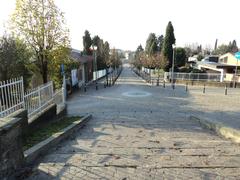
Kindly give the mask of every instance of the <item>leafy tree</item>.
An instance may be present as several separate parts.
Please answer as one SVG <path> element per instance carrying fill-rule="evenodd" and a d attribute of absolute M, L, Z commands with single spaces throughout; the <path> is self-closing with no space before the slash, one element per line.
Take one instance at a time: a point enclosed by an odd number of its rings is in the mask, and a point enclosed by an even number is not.
<path fill-rule="evenodd" d="M 65 74 L 67 78 L 71 77 L 71 71 L 72 69 L 76 69 L 79 65 L 79 63 L 71 59 L 70 56 L 67 55 L 70 54 L 70 48 L 67 48 L 63 46 L 60 46 L 52 51 L 51 50 L 50 57 L 51 61 L 49 62 L 48 67 L 51 71 L 49 71 L 49 77 L 53 80 L 54 84 L 57 89 L 61 87 L 62 85 L 62 75 L 60 71 L 61 65 L 61 64 L 65 64 L 64 65 Z"/>
<path fill-rule="evenodd" d="M 42 76 L 43 82 L 45 84 L 48 80 L 48 72 L 51 71 L 48 67 L 49 61 L 52 61 L 49 57 L 52 51 L 56 49 L 60 46 L 69 47 L 68 30 L 64 25 L 65 24 L 63 14 L 55 4 L 53 0 L 16 0 L 16 6 L 15 11 L 12 17 L 13 27 L 16 33 L 25 40 L 26 40 L 31 47 L 34 51 L 36 56 L 36 64 L 38 67 Z"/>
<path fill-rule="evenodd" d="M 174 29 L 171 22 L 169 22 L 166 29 L 166 32 L 164 40 L 163 49 L 163 54 L 167 60 L 170 67 L 172 64 L 173 50 L 172 45 L 175 44 L 175 43 Z"/>
<path fill-rule="evenodd" d="M 104 44 L 104 58 L 106 59 L 104 59 L 106 66 L 106 67 L 110 67 L 110 50 L 109 43 L 106 41 Z"/>
<path fill-rule="evenodd" d="M 106 65 L 105 60 L 104 45 L 104 42 L 101 38 L 98 43 L 97 56 L 97 66 L 98 70 L 100 70 L 105 69 Z"/>
<path fill-rule="evenodd" d="M 91 47 L 92 45 L 92 40 L 90 34 L 88 30 L 87 29 L 84 33 L 83 40 L 83 53 L 86 55 L 92 55 Z"/>
<path fill-rule="evenodd" d="M 9 79 L 18 77 L 23 76 L 24 82 L 25 87 L 28 87 L 32 76 L 31 66 L 30 63 L 30 59 L 32 56 L 32 52 L 29 50 L 24 42 L 18 39 L 14 39 L 13 37 L 3 36 L 0 40 L 0 81 L 7 80 Z"/>
<path fill-rule="evenodd" d="M 176 54 L 175 61 L 176 67 L 180 67 L 185 65 L 186 61 L 187 58 L 185 49 L 180 47 L 178 47 L 177 49 L 176 47 L 175 54 Z"/>
<path fill-rule="evenodd" d="M 159 83 L 160 73 L 160 69 L 164 70 L 164 72 L 168 65 L 168 62 L 161 52 L 158 53 L 157 52 L 154 56 L 154 67 L 157 68 L 158 72 L 157 70 L 158 74 L 158 81 Z"/>
<path fill-rule="evenodd" d="M 197 60 L 200 61 L 205 57 L 201 54 L 200 53 L 197 57 Z"/>
<path fill-rule="evenodd" d="M 230 50 L 229 45 L 221 44 L 223 45 L 218 46 L 218 47 L 214 52 L 213 50 L 213 54 L 218 55 L 222 55 L 226 53 L 230 52 Z"/>
<path fill-rule="evenodd" d="M 136 68 L 140 69 L 142 65 L 142 60 L 141 62 L 144 52 L 144 48 L 143 50 L 141 43 L 137 48 L 135 52 L 134 59 L 133 60 L 133 64 Z"/>
<path fill-rule="evenodd" d="M 158 50 L 157 41 L 156 35 L 154 33 L 150 33 L 146 42 L 146 45 L 145 50 L 146 54 L 150 56 L 154 54 Z"/>

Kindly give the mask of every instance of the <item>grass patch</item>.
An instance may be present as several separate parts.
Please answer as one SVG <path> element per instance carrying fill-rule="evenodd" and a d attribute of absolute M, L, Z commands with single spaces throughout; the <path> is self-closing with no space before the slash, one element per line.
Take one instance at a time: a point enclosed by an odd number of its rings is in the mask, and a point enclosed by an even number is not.
<path fill-rule="evenodd" d="M 25 138 L 23 142 L 23 149 L 24 151 L 30 148 L 40 142 L 50 137 L 54 134 L 61 131 L 63 129 L 70 125 L 77 120 L 78 120 L 82 117 L 78 117 L 74 116 L 76 117 L 65 117 L 62 119 L 58 121 L 48 125 L 49 126 L 40 129 L 28 135 L 29 136 Z"/>

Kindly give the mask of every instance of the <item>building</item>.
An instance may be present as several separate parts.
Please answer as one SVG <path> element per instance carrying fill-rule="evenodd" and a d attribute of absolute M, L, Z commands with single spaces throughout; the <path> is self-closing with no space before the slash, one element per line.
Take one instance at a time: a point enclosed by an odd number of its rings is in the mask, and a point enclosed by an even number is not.
<path fill-rule="evenodd" d="M 93 80 L 93 56 L 88 56 L 82 55 L 81 51 L 75 49 L 71 49 L 71 54 L 70 54 L 72 59 L 78 62 L 80 62 L 80 65 L 78 69 L 76 69 L 72 70 L 72 85 L 76 85 L 77 82 L 78 86 L 82 86 L 85 83 L 87 83 Z"/>
<path fill-rule="evenodd" d="M 217 56 L 210 56 L 204 59 L 196 64 L 197 69 L 204 70 L 210 73 L 220 73 L 221 75 L 221 81 L 235 81 L 240 82 L 240 78 L 239 76 L 235 77 L 236 66 L 240 67 L 240 62 L 238 65 L 238 62 L 233 53 L 227 53 L 219 57 Z"/>

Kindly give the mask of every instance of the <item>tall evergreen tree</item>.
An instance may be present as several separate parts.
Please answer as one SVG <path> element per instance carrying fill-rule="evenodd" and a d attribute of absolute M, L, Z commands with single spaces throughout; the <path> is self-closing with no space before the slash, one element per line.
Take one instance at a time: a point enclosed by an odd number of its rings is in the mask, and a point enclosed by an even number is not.
<path fill-rule="evenodd" d="M 158 50 L 157 43 L 157 39 L 155 34 L 154 33 L 150 33 L 146 42 L 146 44 L 145 51 L 147 55 L 152 56 L 155 52 L 156 54 L 157 48 Z"/>
<path fill-rule="evenodd" d="M 136 52 L 140 52 L 144 51 L 144 50 L 141 44 L 137 47 L 137 48 Z"/>
<path fill-rule="evenodd" d="M 110 53 L 110 47 L 108 42 L 106 40 L 104 43 L 104 61 L 106 65 L 106 67 L 109 67 L 110 65 L 109 59 Z"/>
<path fill-rule="evenodd" d="M 169 68 L 172 64 L 173 50 L 172 45 L 175 44 L 174 28 L 173 27 L 171 21 L 170 21 L 167 26 L 166 30 L 165 39 L 164 37 L 163 51 L 162 49 L 163 53 L 163 54 L 167 60 L 169 65 Z"/>
<path fill-rule="evenodd" d="M 93 37 L 92 41 L 92 45 L 97 46 L 98 46 L 99 40 L 100 42 L 100 37 L 97 35 Z"/>
<path fill-rule="evenodd" d="M 233 40 L 232 44 L 231 42 L 229 46 L 229 51 L 233 53 L 236 53 L 238 51 L 238 47 L 236 41 L 237 40 Z"/>
<path fill-rule="evenodd" d="M 218 44 L 218 39 L 216 39 L 214 49 L 214 51 L 216 51 Z"/>
<path fill-rule="evenodd" d="M 163 45 L 164 41 L 164 37 L 165 36 L 161 35 L 157 38 L 157 41 L 158 51 L 161 52 Z"/>
<path fill-rule="evenodd" d="M 90 34 L 88 30 L 86 30 L 83 37 L 83 46 L 84 50 L 83 48 L 83 53 L 86 55 L 92 55 L 91 47 L 92 43 L 92 40 Z"/>

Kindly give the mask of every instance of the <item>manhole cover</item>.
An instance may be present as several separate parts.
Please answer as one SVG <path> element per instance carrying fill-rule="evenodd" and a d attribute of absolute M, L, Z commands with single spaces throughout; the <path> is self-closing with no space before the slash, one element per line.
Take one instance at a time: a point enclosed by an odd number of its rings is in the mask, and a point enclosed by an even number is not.
<path fill-rule="evenodd" d="M 123 96 L 132 97 L 144 97 L 152 95 L 150 94 L 152 93 L 144 92 L 137 91 L 133 91 L 131 92 L 126 92 L 122 94 Z"/>

